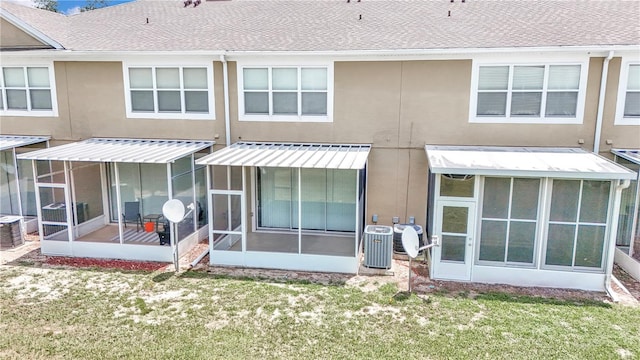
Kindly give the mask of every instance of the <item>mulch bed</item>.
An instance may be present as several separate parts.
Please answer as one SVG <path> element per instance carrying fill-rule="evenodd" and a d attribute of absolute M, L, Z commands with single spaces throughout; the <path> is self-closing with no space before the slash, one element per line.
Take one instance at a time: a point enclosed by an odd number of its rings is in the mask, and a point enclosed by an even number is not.
<path fill-rule="evenodd" d="M 167 263 L 155 262 L 135 261 L 103 259 L 87 258 L 61 257 L 47 257 L 45 261 L 46 265 L 67 266 L 81 268 L 105 268 L 132 271 L 157 271 L 167 266 Z"/>

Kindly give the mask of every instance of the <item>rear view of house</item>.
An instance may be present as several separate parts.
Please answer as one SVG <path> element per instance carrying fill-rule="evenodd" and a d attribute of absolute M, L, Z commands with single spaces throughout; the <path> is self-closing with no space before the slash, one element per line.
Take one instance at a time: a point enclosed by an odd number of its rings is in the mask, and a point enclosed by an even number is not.
<path fill-rule="evenodd" d="M 49 138 L 49 148 L 16 155 L 18 166 L 32 166 L 35 196 L 30 206 L 38 217 L 43 253 L 169 261 L 167 247 L 160 246 L 164 228 L 161 207 L 165 201 L 178 198 L 196 210 L 169 235 L 181 239 L 182 252 L 204 237 L 209 237 L 211 267 L 221 265 L 356 273 L 362 253 L 362 237 L 365 226 L 415 222 L 424 229 L 424 239 L 438 238 L 440 244 L 432 249 L 431 276 L 438 279 L 604 290 L 608 283 L 617 251 L 631 259 L 638 215 L 637 166 L 627 166 L 628 154 L 640 148 L 640 27 L 640 9 L 627 2 L 603 1 L 344 1 L 252 0 L 206 1 L 195 7 L 176 2 L 138 1 L 67 16 L 4 2 L 0 5 L 1 26 L 0 57 L 2 61 L 0 123 L 3 135 Z"/>

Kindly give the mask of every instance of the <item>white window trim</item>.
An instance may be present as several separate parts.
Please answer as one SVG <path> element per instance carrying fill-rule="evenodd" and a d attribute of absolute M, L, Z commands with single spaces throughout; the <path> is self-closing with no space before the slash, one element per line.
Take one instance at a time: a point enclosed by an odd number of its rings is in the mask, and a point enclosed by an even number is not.
<path fill-rule="evenodd" d="M 149 61 L 122 62 L 123 70 L 124 88 L 124 92 L 126 111 L 126 117 L 132 119 L 155 119 L 198 120 L 215 120 L 215 109 L 214 80 L 213 61 L 204 62 L 190 62 L 178 63 L 174 62 L 166 63 L 151 60 Z M 184 82 L 180 74 L 180 88 L 182 103 L 182 112 L 170 113 L 172 112 L 158 112 L 156 96 L 157 89 L 155 86 L 155 76 L 153 79 L 154 86 L 152 90 L 154 94 L 154 112 L 136 112 L 132 111 L 131 96 L 131 90 L 129 84 L 129 68 L 178 68 L 181 70 L 185 68 L 207 68 L 207 85 L 209 113 L 187 113 L 184 104 Z"/>
<path fill-rule="evenodd" d="M 483 176 L 481 182 L 481 193 L 478 194 L 478 202 L 477 227 L 476 232 L 478 240 L 475 245 L 474 256 L 475 265 L 523 268 L 537 269 L 538 265 L 538 255 L 540 247 L 540 228 L 543 223 L 541 219 L 543 215 L 542 207 L 544 198 L 543 195 L 545 184 L 545 178 L 530 178 L 540 180 L 538 192 L 538 205 L 537 209 L 536 220 L 524 219 L 511 219 L 511 213 L 513 194 L 514 179 L 526 179 L 522 177 L 510 176 Z M 502 261 L 480 260 L 480 247 L 482 240 L 481 236 L 482 220 L 497 221 L 508 222 L 507 233 L 508 236 L 509 227 L 512 220 L 522 222 L 535 223 L 535 231 L 532 263 Z M 485 181 L 487 177 L 507 178 L 510 179 L 510 190 L 507 219 L 489 218 L 482 217 L 482 211 L 484 199 Z M 505 245 L 505 258 L 508 253 L 508 239 Z"/>
<path fill-rule="evenodd" d="M 619 81 L 618 93 L 617 97 L 616 112 L 614 123 L 614 125 L 640 125 L 640 117 L 624 117 L 624 110 L 626 97 L 628 78 L 629 69 L 631 65 L 640 65 L 640 59 L 627 59 L 622 61 L 620 72 Z"/>
<path fill-rule="evenodd" d="M 587 58 L 581 58 L 574 61 L 568 60 L 566 61 L 537 59 L 534 61 L 524 61 L 520 60 L 508 61 L 501 60 L 491 61 L 492 60 L 473 61 L 472 70 L 470 94 L 469 119 L 469 123 L 494 123 L 517 124 L 582 124 L 583 122 L 589 62 Z M 545 97 L 548 78 L 548 67 L 552 65 L 581 65 L 576 112 L 576 117 L 545 117 L 545 108 L 542 106 L 540 117 L 510 117 L 507 106 L 507 112 L 504 117 L 476 116 L 478 90 L 479 70 L 481 66 L 510 66 L 509 79 L 509 87 L 507 99 L 508 104 L 512 94 L 513 66 L 545 66 L 545 76 L 543 88 L 543 100 L 542 105 L 545 104 Z"/>
<path fill-rule="evenodd" d="M 237 87 L 238 109 L 238 117 L 239 121 L 250 121 L 291 122 L 333 122 L 334 74 L 334 63 L 325 61 L 319 62 L 304 60 L 295 62 L 287 61 L 273 61 L 261 62 L 239 61 L 237 64 Z M 291 115 L 273 114 L 269 115 L 255 114 L 245 114 L 244 98 L 243 77 L 244 68 L 260 68 L 259 67 L 270 68 L 288 67 L 305 68 L 319 67 L 327 69 L 327 115 Z M 269 75 L 269 83 L 271 83 L 271 75 Z M 301 89 L 296 91 L 300 93 Z M 299 75 L 298 81 L 301 80 Z"/>
<path fill-rule="evenodd" d="M 26 68 L 37 67 L 42 67 L 48 69 L 52 108 L 51 110 L 12 110 L 3 110 L 7 105 L 6 91 L 2 91 L 2 108 L 0 108 L 0 116 L 42 117 L 58 117 L 58 107 L 54 69 L 53 62 L 45 63 L 39 63 L 27 61 L 18 63 L 10 62 L 2 62 L 0 69 L 0 83 L 4 85 L 4 74 L 1 68 L 10 67 L 22 67 L 25 78 L 25 84 L 27 84 L 26 72 Z M 27 86 L 27 104 L 30 104 L 30 99 L 28 91 L 31 88 Z M 6 89 L 3 85 L 2 89 Z"/>
<path fill-rule="evenodd" d="M 607 213 L 604 225 L 604 229 L 605 236 L 604 240 L 600 267 L 588 267 L 572 265 L 568 266 L 560 265 L 546 265 L 546 258 L 548 243 L 548 237 L 549 225 L 553 224 L 568 225 L 574 225 L 577 227 L 581 225 L 593 225 L 602 226 L 602 223 L 579 222 L 579 217 L 575 222 L 557 221 L 550 221 L 550 214 L 553 191 L 553 182 L 556 180 L 574 180 L 581 181 L 578 202 L 578 217 L 579 216 L 583 192 L 584 181 L 588 181 L 590 179 L 552 179 L 547 180 L 547 187 L 545 203 L 545 217 L 543 225 L 543 242 L 541 250 L 541 258 L 540 269 L 547 270 L 557 270 L 569 272 L 580 272 L 603 273 L 607 259 L 609 246 L 608 245 L 610 238 L 609 232 L 611 231 L 610 223 L 611 219 L 611 215 L 615 192 L 615 185 L 612 181 L 611 183 L 607 208 Z M 575 254 L 577 246 L 577 240 L 574 236 L 572 263 L 575 263 Z M 604 180 L 596 180 L 599 181 L 606 181 Z"/>

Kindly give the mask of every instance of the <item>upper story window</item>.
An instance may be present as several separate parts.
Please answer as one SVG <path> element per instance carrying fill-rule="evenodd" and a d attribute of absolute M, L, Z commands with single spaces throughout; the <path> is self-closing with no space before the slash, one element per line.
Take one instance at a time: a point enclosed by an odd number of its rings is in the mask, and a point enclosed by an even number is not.
<path fill-rule="evenodd" d="M 56 99 L 55 97 L 53 71 L 50 66 L 3 66 L 0 75 L 0 88 L 1 92 L 0 101 L 0 113 L 3 115 L 16 116 L 57 116 Z"/>
<path fill-rule="evenodd" d="M 212 71 L 211 66 L 130 66 L 125 68 L 125 80 L 127 96 L 127 117 L 132 118 L 186 119 L 214 119 L 214 113 Z"/>
<path fill-rule="evenodd" d="M 586 64 L 559 64 L 487 65 L 481 64 L 474 67 L 470 113 L 470 121 L 494 123 L 498 122 L 511 123 L 582 123 L 582 117 L 586 79 Z"/>
<path fill-rule="evenodd" d="M 331 121 L 332 103 L 332 68 L 328 66 L 312 66 L 243 66 L 239 68 L 239 100 L 240 120 L 251 121 L 299 121 L 320 122 Z"/>
<path fill-rule="evenodd" d="M 618 96 L 617 114 L 615 123 L 618 125 L 640 125 L 640 63 L 637 62 L 633 63 L 625 63 L 621 69 L 620 84 Z"/>

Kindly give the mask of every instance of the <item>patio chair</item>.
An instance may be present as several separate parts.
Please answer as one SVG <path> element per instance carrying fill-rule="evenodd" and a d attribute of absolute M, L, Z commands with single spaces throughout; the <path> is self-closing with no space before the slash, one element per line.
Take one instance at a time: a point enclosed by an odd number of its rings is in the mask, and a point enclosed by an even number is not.
<path fill-rule="evenodd" d="M 170 244 L 170 222 L 167 220 L 165 220 L 157 226 L 157 231 L 156 231 L 159 237 L 160 246 L 161 245 Z"/>
<path fill-rule="evenodd" d="M 140 213 L 140 202 L 125 202 L 124 214 L 122 214 L 125 227 L 126 228 L 127 223 L 136 223 L 136 232 L 138 232 L 140 227 L 144 228 L 144 227 Z"/>

